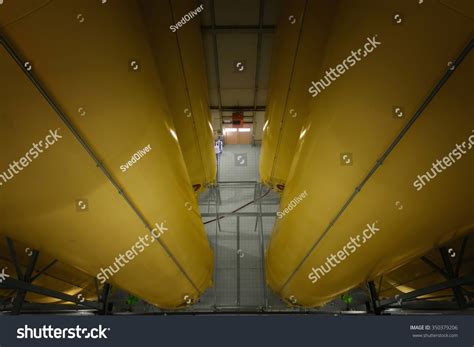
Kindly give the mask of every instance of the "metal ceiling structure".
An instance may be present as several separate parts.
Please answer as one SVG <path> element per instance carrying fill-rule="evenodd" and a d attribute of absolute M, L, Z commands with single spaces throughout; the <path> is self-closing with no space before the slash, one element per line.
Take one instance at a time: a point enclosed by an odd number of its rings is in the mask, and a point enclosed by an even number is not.
<path fill-rule="evenodd" d="M 208 15 L 203 15 L 201 28 L 203 35 L 206 56 L 212 119 L 214 128 L 220 128 L 223 120 L 231 117 L 232 112 L 242 112 L 245 117 L 252 117 L 253 121 L 257 119 L 262 122 L 264 114 L 268 89 L 273 37 L 275 32 L 275 28 L 279 0 L 242 1 L 234 2 L 228 0 L 220 1 L 209 0 L 203 2 L 205 8 L 209 9 Z M 240 73 L 235 66 L 238 62 L 242 62 L 245 67 Z M 239 18 L 238 23 L 235 18 Z"/>

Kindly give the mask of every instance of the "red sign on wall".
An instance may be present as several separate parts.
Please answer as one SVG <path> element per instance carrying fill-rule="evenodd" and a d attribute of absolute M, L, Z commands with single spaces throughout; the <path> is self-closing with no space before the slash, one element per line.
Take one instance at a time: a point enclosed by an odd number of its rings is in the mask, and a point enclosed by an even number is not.
<path fill-rule="evenodd" d="M 240 128 L 242 127 L 244 122 L 244 118 L 242 113 L 233 113 L 232 116 L 232 127 L 235 128 Z"/>

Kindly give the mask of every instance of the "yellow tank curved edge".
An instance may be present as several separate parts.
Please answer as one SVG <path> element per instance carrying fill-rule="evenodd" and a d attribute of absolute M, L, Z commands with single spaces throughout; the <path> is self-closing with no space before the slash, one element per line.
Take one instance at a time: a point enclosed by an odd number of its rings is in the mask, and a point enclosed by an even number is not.
<path fill-rule="evenodd" d="M 447 154 L 472 135 L 474 124 L 469 112 L 470 99 L 468 75 L 473 72 L 474 57 L 472 53 L 465 59 L 407 134 L 334 224 L 333 220 L 357 187 L 410 118 L 397 119 L 393 114 L 393 105 L 401 104 L 406 114 L 411 116 L 448 69 L 447 62 L 456 58 L 472 38 L 473 24 L 469 16 L 449 9 L 442 3 L 430 3 L 421 10 L 414 4 L 375 4 L 369 7 L 363 1 L 338 1 L 333 27 L 323 54 L 323 69 L 337 66 L 350 52 L 368 42 L 368 38 L 382 42 L 376 50 L 334 82 L 311 102 L 309 115 L 300 135 L 295 157 L 281 200 L 281 210 L 304 191 L 308 196 L 276 223 L 267 252 L 266 273 L 269 286 L 285 300 L 296 299 L 299 305 L 313 307 L 320 306 L 361 283 L 385 273 L 439 245 L 474 230 L 473 209 L 472 152 L 466 155 L 419 192 L 413 186 L 417 176 L 424 173 L 439 156 Z M 327 258 L 344 247 L 352 237 L 374 224 L 382 231 L 347 260 L 331 270 L 313 284 L 310 278 L 313 268 L 326 264 Z M 402 12 L 410 19 L 402 26 L 395 26 L 391 19 L 396 10 Z M 350 165 L 342 164 L 342 153 L 349 153 L 354 157 Z M 448 32 L 438 26 L 439 21 L 450 24 Z M 404 47 L 404 51 L 394 55 L 398 47 Z M 317 81 L 322 75 L 308 76 Z"/>
<path fill-rule="evenodd" d="M 25 153 L 34 141 L 43 140 L 50 130 L 58 130 L 62 138 L 30 166 L 0 188 L 0 231 L 90 275 L 95 276 L 109 266 L 118 271 L 109 278 L 110 282 L 151 303 L 164 308 L 182 307 L 195 300 L 212 283 L 213 257 L 199 214 L 195 197 L 178 143 L 173 135 L 175 131 L 149 45 L 139 8 L 133 0 L 104 5 L 97 3 L 51 1 L 36 11 L 30 12 L 36 1 L 25 2 L 8 2 L 3 5 L 0 26 L 1 34 L 14 46 L 20 56 L 32 64 L 32 73 L 45 87 L 119 184 L 151 228 L 160 225 L 168 229 L 160 238 L 168 252 L 156 242 L 137 255 L 127 266 L 119 268 L 115 258 L 124 253 L 150 233 L 119 193 L 100 171 L 84 149 L 3 48 L 0 47 L 0 68 L 3 81 L 10 87 L 0 95 L 1 145 L 0 165 L 2 169 Z M 121 168 L 134 154 L 148 145 L 152 149 L 124 173 Z M 89 206 L 87 212 L 77 212 L 77 200 L 86 200 Z M 18 15 L 17 5 L 28 14 L 12 22 L 9 16 Z M 139 67 L 137 72 L 132 65 L 133 60 Z"/>
<path fill-rule="evenodd" d="M 198 7 L 195 0 L 182 0 L 171 2 L 164 0 L 150 2 L 145 0 L 140 2 L 144 19 L 148 29 L 152 49 L 161 78 L 164 91 L 168 102 L 179 141 L 191 182 L 197 192 L 214 183 L 216 178 L 216 160 L 213 144 L 213 131 L 210 121 L 207 81 L 203 47 L 199 17 L 193 18 L 177 31 L 173 32 L 170 28 L 185 14 Z M 166 51 L 166 55 L 161 53 Z"/>

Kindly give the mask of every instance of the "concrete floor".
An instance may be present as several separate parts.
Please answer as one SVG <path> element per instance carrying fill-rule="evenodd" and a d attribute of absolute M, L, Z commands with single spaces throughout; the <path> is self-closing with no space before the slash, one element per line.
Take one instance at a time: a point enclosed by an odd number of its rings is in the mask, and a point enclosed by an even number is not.
<path fill-rule="evenodd" d="M 196 309 L 214 307 L 221 309 L 230 309 L 236 307 L 240 309 L 257 309 L 280 303 L 264 285 L 264 273 L 262 267 L 262 246 L 260 240 L 260 230 L 263 224 L 263 233 L 264 245 L 265 249 L 276 217 L 263 217 L 261 226 L 257 216 L 248 216 L 244 213 L 257 213 L 259 209 L 258 204 L 254 203 L 241 210 L 236 214 L 225 218 L 217 222 L 206 224 L 206 230 L 215 255 L 215 285 L 202 296 L 200 302 L 192 308 Z M 230 212 L 255 199 L 260 193 L 258 167 L 260 148 L 247 145 L 226 145 L 219 161 L 218 172 L 219 186 L 214 192 L 207 191 L 200 196 L 201 213 L 208 213 L 213 214 Z M 279 200 L 277 194 L 269 194 L 262 202 L 262 211 L 275 213 L 278 207 Z M 216 207 L 216 196 L 220 194 L 220 204 Z M 206 217 L 204 221 L 211 220 L 216 217 Z"/>

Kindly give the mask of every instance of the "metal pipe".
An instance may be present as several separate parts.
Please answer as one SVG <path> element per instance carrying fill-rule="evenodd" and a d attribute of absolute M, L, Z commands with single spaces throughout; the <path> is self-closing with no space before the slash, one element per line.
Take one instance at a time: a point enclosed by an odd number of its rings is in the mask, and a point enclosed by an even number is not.
<path fill-rule="evenodd" d="M 234 212 L 236 213 L 228 212 L 219 212 L 218 216 L 236 216 L 236 215 L 244 217 L 255 217 L 261 215 L 267 217 L 275 217 L 277 213 L 269 212 L 262 213 L 256 212 Z M 216 217 L 216 213 L 201 213 L 201 217 L 205 218 L 206 217 Z"/>
<path fill-rule="evenodd" d="M 248 206 L 265 197 L 271 190 L 270 188 L 265 194 L 259 197 L 255 200 L 249 202 L 230 212 L 230 214 L 234 214 L 240 210 L 241 210 Z M 204 222 L 203 224 L 207 224 L 215 221 L 219 221 L 221 219 L 225 217 L 226 216 L 220 215 L 215 219 Z M 216 205 L 216 209 L 217 211 L 217 207 Z"/>
<path fill-rule="evenodd" d="M 257 218 L 260 222 L 260 227 L 259 240 L 261 265 L 262 277 L 263 299 L 265 308 L 268 307 L 268 303 L 267 286 L 266 282 L 265 263 L 265 252 L 264 235 L 263 224 L 262 201 L 260 198 L 258 206 L 258 214 Z M 263 186 L 260 184 L 260 195 L 262 190 Z"/>
<path fill-rule="evenodd" d="M 262 33 L 263 32 L 259 31 L 257 37 L 257 47 L 256 60 L 255 79 L 254 102 L 254 106 L 253 117 L 255 118 L 256 117 L 257 97 L 259 86 L 258 82 L 259 82 L 260 61 L 261 55 L 261 49 Z M 264 0 L 259 0 L 259 29 L 261 30 L 263 26 L 264 6 Z M 253 135 L 255 135 L 255 127 L 253 127 Z"/>
<path fill-rule="evenodd" d="M 223 119 L 222 116 L 222 101 L 221 92 L 220 79 L 219 64 L 219 60 L 217 42 L 217 34 L 215 30 L 216 29 L 215 12 L 215 7 L 214 0 L 210 0 L 210 4 L 211 16 L 213 35 L 214 47 L 214 52 L 215 62 L 214 66 L 215 68 L 217 88 L 218 98 L 219 109 L 220 121 L 219 127 L 222 128 Z"/>
<path fill-rule="evenodd" d="M 7 42 L 3 36 L 0 36 L 0 43 L 14 60 L 48 103 L 71 132 L 76 139 L 86 151 L 96 164 L 96 165 L 103 173 L 133 211 L 153 237 L 152 228 L 141 213 L 111 174 L 101 162 L 90 146 L 70 121 L 66 115 L 49 95 L 49 94 L 46 90 L 36 78 L 31 71 L 27 70 L 22 61 L 12 46 Z M 201 292 L 175 257 L 165 244 L 161 238 L 156 238 L 157 242 L 172 260 L 180 271 L 199 294 L 203 294 Z"/>
<path fill-rule="evenodd" d="M 219 180 L 218 185 L 225 184 L 241 184 L 243 183 L 252 184 L 259 183 L 256 181 L 220 181 Z"/>
<path fill-rule="evenodd" d="M 385 151 L 362 181 L 355 189 L 349 198 L 344 204 L 335 217 L 329 224 L 321 235 L 287 279 L 278 291 L 280 294 L 282 291 L 312 253 L 317 246 L 352 202 L 356 195 L 360 192 L 363 187 L 385 160 L 405 135 L 426 108 L 454 72 L 450 67 L 447 70 L 440 80 L 435 86 L 412 117 Z M 474 39 L 472 39 L 462 51 L 456 59 L 453 65 L 457 68 L 469 53 L 474 45 Z"/>
<path fill-rule="evenodd" d="M 216 205 L 215 203 L 216 211 L 216 216 L 217 224 L 216 222 L 219 232 L 223 231 L 222 230 L 220 223 L 220 219 L 223 217 L 220 217 L 219 208 L 219 199 L 218 195 L 220 195 L 220 192 L 218 192 L 219 188 L 217 185 L 213 188 L 215 193 L 216 199 Z"/>
<path fill-rule="evenodd" d="M 397 312 L 405 313 L 407 309 L 410 310 L 421 310 L 426 312 L 426 310 L 434 310 L 439 311 L 454 310 L 459 311 L 457 304 L 453 302 L 421 300 L 416 299 L 408 302 L 403 302 L 400 306 L 396 308 L 392 307 L 386 309 L 385 311 L 390 314 Z M 467 307 L 474 307 L 474 306 L 467 305 Z"/>
<path fill-rule="evenodd" d="M 254 200 L 261 194 L 260 191 L 260 184 L 256 183 L 254 186 Z M 259 215 L 257 214 L 255 222 L 254 231 L 255 232 L 257 232 L 259 217 Z M 261 212 L 260 210 L 259 212 Z"/>
<path fill-rule="evenodd" d="M 210 187 L 210 188 L 208 200 L 208 205 L 207 203 L 208 208 L 207 209 L 208 213 L 210 212 L 211 200 L 212 200 L 213 192 L 213 186 Z"/>
<path fill-rule="evenodd" d="M 36 313 L 41 312 L 41 314 L 58 313 L 56 312 L 65 313 L 72 312 L 70 313 L 85 312 L 89 312 L 94 315 L 95 310 L 90 308 L 80 308 L 75 304 L 49 304 L 33 303 L 29 303 L 25 302 L 22 307 L 22 311 L 24 314 L 29 313 Z M 5 308 L 4 311 L 11 310 L 12 309 L 11 305 Z"/>
<path fill-rule="evenodd" d="M 236 298 L 236 305 L 239 306 L 240 304 L 240 255 L 242 251 L 240 248 L 240 216 L 237 216 L 237 225 L 236 246 L 236 287 L 237 285 L 236 291 L 237 289 Z"/>
<path fill-rule="evenodd" d="M 217 283 L 218 257 L 218 248 L 219 250 L 218 243 L 218 224 L 216 223 L 214 231 L 215 239 L 214 248 L 214 271 L 213 275 L 214 283 L 213 289 L 214 293 L 214 307 L 217 307 Z"/>
<path fill-rule="evenodd" d="M 254 310 L 258 309 L 266 314 L 277 315 L 284 315 L 291 314 L 300 315 L 304 314 L 311 315 L 323 314 L 328 315 L 328 314 L 332 315 L 336 312 L 332 311 L 312 310 L 307 309 L 303 311 L 299 309 L 286 308 L 284 309 L 267 309 L 256 306 L 247 305 L 238 307 L 230 305 L 223 306 L 219 306 L 213 309 L 214 310 L 205 309 L 190 311 L 162 311 L 149 313 L 149 315 L 198 315 L 202 314 L 205 315 L 211 313 L 219 312 L 219 314 L 241 314 L 249 315 L 262 314 Z M 338 312 L 336 313 L 344 314 L 344 312 Z"/>

